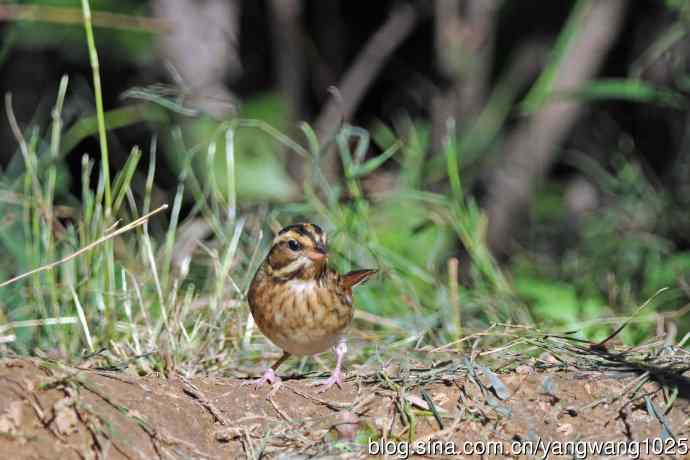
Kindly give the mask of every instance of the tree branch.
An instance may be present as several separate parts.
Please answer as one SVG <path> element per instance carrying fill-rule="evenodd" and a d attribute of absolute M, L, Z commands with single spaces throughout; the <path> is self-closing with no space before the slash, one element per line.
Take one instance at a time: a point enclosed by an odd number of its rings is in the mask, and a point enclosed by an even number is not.
<path fill-rule="evenodd" d="M 339 95 L 333 94 L 315 122 L 316 132 L 319 138 L 323 142 L 332 138 L 336 133 L 342 121 L 351 118 L 366 92 L 387 60 L 394 51 L 409 35 L 413 30 L 420 16 L 419 11 L 407 3 L 403 3 L 394 9 L 388 19 L 378 31 L 372 36 L 343 77 L 338 86 Z"/>
<path fill-rule="evenodd" d="M 546 103 L 528 119 L 519 124 L 505 142 L 503 163 L 497 169 L 488 186 L 489 193 L 486 208 L 490 224 L 488 228 L 488 244 L 496 255 L 503 256 L 510 254 L 511 236 L 516 225 L 516 219 L 530 200 L 535 183 L 544 177 L 555 160 L 561 145 L 584 108 L 582 104 L 574 100 L 561 100 Z M 577 88 L 595 75 L 617 35 L 627 6 L 625 0 L 613 0 L 599 1 L 595 0 L 590 2 L 577 35 L 572 41 L 564 57 L 557 68 L 552 92 L 560 92 Z"/>

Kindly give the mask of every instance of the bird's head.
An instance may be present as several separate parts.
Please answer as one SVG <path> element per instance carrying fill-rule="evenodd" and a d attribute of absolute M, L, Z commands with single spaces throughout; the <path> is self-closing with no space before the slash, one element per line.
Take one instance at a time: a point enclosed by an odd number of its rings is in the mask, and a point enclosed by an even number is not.
<path fill-rule="evenodd" d="M 298 223 L 283 228 L 274 239 L 267 260 L 268 266 L 271 276 L 282 279 L 299 279 L 304 280 L 317 279 L 323 274 L 327 264 L 328 253 L 327 248 L 327 236 L 320 227 L 311 223 Z"/>

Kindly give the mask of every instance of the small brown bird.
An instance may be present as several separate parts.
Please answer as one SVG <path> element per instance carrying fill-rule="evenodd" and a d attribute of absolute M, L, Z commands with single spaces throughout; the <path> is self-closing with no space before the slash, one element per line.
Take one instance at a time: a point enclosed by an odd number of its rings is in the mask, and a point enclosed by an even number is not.
<path fill-rule="evenodd" d="M 319 226 L 309 223 L 300 223 L 284 227 L 274 239 L 269 253 L 256 272 L 248 293 L 248 300 L 255 322 L 266 337 L 283 350 L 283 354 L 272 367 L 265 372 L 262 378 L 256 381 L 257 385 L 280 383 L 280 378 L 274 373 L 290 355 L 310 355 L 322 352 L 334 345 L 337 363 L 329 379 L 321 383 L 325 390 L 336 384 L 340 387 L 342 383 L 341 366 L 347 347 L 343 334 L 353 319 L 352 288 L 365 281 L 377 271 L 372 269 L 354 271 L 341 275 L 327 266 L 328 256 L 326 235 Z"/>

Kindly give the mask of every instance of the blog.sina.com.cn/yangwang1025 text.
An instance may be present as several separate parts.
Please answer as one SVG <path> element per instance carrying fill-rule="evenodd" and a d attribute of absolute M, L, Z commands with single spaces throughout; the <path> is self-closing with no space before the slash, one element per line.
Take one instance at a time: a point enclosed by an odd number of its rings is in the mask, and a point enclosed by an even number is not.
<path fill-rule="evenodd" d="M 582 459 L 601 456 L 625 457 L 635 459 L 652 456 L 671 456 L 686 455 L 690 452 L 688 438 L 668 438 L 653 438 L 641 440 L 613 440 L 601 441 L 589 440 L 567 441 L 548 441 L 540 438 L 532 441 L 516 441 L 504 443 L 497 441 L 466 441 L 460 442 L 436 440 L 432 439 L 412 442 L 398 442 L 391 440 L 368 440 L 368 454 L 375 456 L 387 456 L 402 459 L 406 459 L 413 455 L 432 456 L 456 456 L 460 455 L 493 457 L 514 456 L 526 456 L 545 460 L 554 456 L 566 456 L 577 459 Z"/>

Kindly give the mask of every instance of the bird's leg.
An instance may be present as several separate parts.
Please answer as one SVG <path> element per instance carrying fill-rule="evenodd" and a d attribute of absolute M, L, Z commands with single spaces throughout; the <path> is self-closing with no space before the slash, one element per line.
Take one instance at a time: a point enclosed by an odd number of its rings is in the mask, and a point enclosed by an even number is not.
<path fill-rule="evenodd" d="M 260 379 L 248 381 L 241 385 L 254 384 L 257 388 L 267 383 L 274 385 L 276 390 L 281 383 L 281 377 L 277 376 L 275 372 L 278 368 L 286 359 L 290 357 L 290 353 L 283 351 L 282 355 L 270 368 L 265 371 L 263 375 Z"/>
<path fill-rule="evenodd" d="M 325 392 L 335 384 L 337 384 L 339 388 L 342 388 L 342 374 L 341 369 L 343 358 L 347 351 L 346 339 L 342 337 L 337 345 L 334 349 L 336 356 L 336 366 L 332 372 L 330 377 L 324 381 L 315 384 L 322 387 L 321 392 Z"/>

